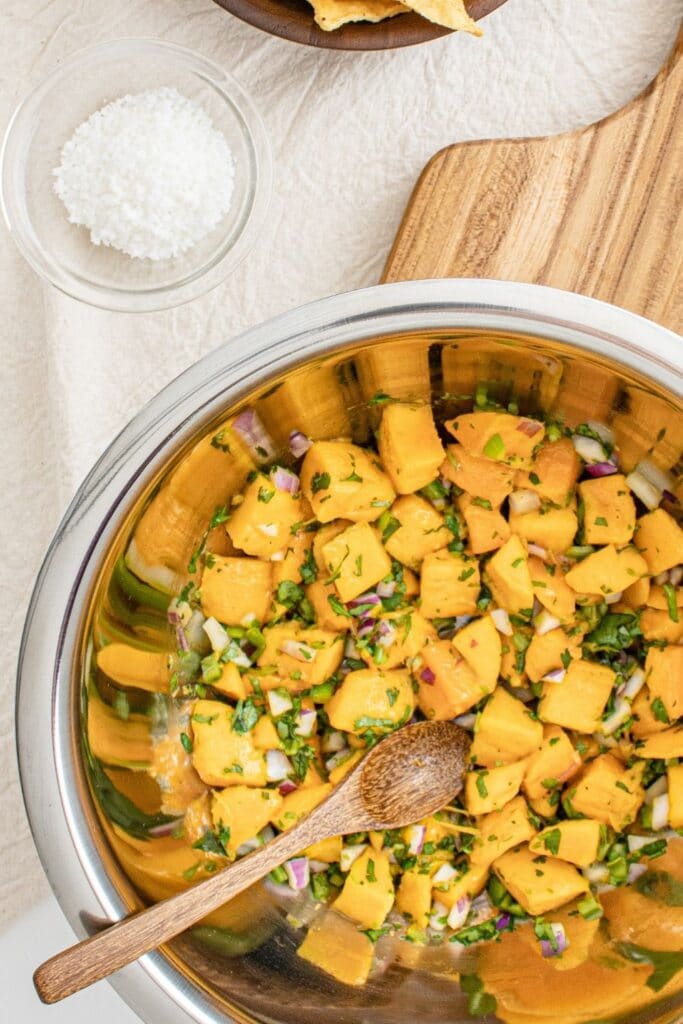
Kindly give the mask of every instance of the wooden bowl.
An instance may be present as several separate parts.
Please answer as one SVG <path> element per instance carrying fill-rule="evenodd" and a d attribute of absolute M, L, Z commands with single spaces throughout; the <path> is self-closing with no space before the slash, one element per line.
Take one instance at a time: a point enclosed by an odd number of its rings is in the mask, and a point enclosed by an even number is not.
<path fill-rule="evenodd" d="M 414 13 L 402 14 L 377 23 L 360 22 L 350 23 L 336 30 L 328 32 L 320 29 L 314 21 L 312 8 L 303 0 L 214 0 L 217 4 L 242 20 L 269 33 L 301 44 L 331 49 L 364 51 L 397 48 L 426 42 L 448 34 L 450 30 L 434 24 Z M 467 0 L 468 12 L 478 21 L 504 4 L 507 0 Z"/>

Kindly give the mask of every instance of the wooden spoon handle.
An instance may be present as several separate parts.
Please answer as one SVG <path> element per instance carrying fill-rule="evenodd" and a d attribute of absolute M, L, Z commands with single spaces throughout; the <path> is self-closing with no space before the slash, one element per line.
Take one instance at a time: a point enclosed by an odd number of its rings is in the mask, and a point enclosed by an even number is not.
<path fill-rule="evenodd" d="M 59 953 L 41 965 L 33 975 L 34 984 L 40 998 L 44 1003 L 54 1003 L 106 977 L 177 935 L 238 894 L 279 865 L 316 841 L 338 834 L 342 829 L 327 800 L 293 828 L 199 885 L 154 905 Z"/>

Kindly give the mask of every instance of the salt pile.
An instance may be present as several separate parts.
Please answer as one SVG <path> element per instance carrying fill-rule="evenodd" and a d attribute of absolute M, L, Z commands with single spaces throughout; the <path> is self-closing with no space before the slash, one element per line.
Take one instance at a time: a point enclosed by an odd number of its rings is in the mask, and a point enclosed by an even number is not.
<path fill-rule="evenodd" d="M 227 141 L 201 106 L 180 94 L 175 88 L 164 87 L 118 98 L 87 118 L 61 150 L 61 165 L 54 170 L 54 189 L 66 207 L 71 223 L 88 228 L 93 244 L 112 246 L 132 257 L 162 260 L 180 256 L 206 237 L 219 223 L 230 207 L 234 183 L 234 162 Z"/>

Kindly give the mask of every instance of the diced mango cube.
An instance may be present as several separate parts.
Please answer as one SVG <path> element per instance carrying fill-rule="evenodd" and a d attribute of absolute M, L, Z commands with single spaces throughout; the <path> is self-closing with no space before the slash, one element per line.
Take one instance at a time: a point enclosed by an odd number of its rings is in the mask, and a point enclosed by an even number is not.
<path fill-rule="evenodd" d="M 647 571 L 654 576 L 683 563 L 683 530 L 666 510 L 659 508 L 642 516 L 637 522 L 634 543 L 644 558 L 647 565 Z"/>
<path fill-rule="evenodd" d="M 451 541 L 452 535 L 445 525 L 443 516 L 425 499 L 417 495 L 407 495 L 397 499 L 391 509 L 391 515 L 400 523 L 400 527 L 386 540 L 385 547 L 390 556 L 412 569 L 418 570 L 426 555 L 443 548 Z"/>
<path fill-rule="evenodd" d="M 534 853 L 554 856 L 580 867 L 586 867 L 597 860 L 605 831 L 605 826 L 592 818 L 561 821 L 543 830 L 529 843 L 529 849 Z"/>
<path fill-rule="evenodd" d="M 668 765 L 667 772 L 669 807 L 669 824 L 672 829 L 679 829 L 683 828 L 683 764 Z"/>
<path fill-rule="evenodd" d="M 576 774 L 582 766 L 582 760 L 564 730 L 555 725 L 544 726 L 542 747 L 528 758 L 523 785 L 523 790 L 531 801 L 543 801 L 543 816 L 552 816 L 559 802 L 559 793 L 562 785 Z"/>
<path fill-rule="evenodd" d="M 258 659 L 259 668 L 275 669 L 274 675 L 262 675 L 259 682 L 264 690 L 284 685 L 291 691 L 302 690 L 326 681 L 336 671 L 343 657 L 344 645 L 344 634 L 316 628 L 302 628 L 298 622 L 294 621 L 275 625 L 264 630 L 265 647 Z"/>
<path fill-rule="evenodd" d="M 626 769 L 623 763 L 610 752 L 597 757 L 586 766 L 577 782 L 572 787 L 569 794 L 572 807 L 578 812 L 620 831 L 633 822 L 644 799 L 642 780 L 644 762 L 637 762 L 631 769 Z"/>
<path fill-rule="evenodd" d="M 469 539 L 469 547 L 473 554 L 478 555 L 501 548 L 510 536 L 510 527 L 507 521 L 498 510 L 483 507 L 474 500 L 464 505 L 463 516 L 468 529 Z"/>
<path fill-rule="evenodd" d="M 367 733 L 384 733 L 392 730 L 400 723 L 406 723 L 411 716 L 415 707 L 415 696 L 407 669 L 395 669 L 385 672 L 378 669 L 361 669 L 347 674 L 339 688 L 326 704 L 325 708 L 332 727 L 359 735 Z"/>
<path fill-rule="evenodd" d="M 219 701 L 209 700 L 195 700 L 191 717 L 193 743 L 192 762 L 202 781 L 208 785 L 221 787 L 241 785 L 263 787 L 267 782 L 265 758 L 263 752 L 255 747 L 252 733 L 237 731 L 233 728 L 233 709 Z"/>
<path fill-rule="evenodd" d="M 408 916 L 409 920 L 418 928 L 423 929 L 427 927 L 431 910 L 432 896 L 432 886 L 431 875 L 433 871 L 425 872 L 423 868 L 413 867 L 403 872 L 396 894 L 396 909 L 401 913 Z"/>
<path fill-rule="evenodd" d="M 425 717 L 435 720 L 447 720 L 462 714 L 477 703 L 490 691 L 485 683 L 477 677 L 467 661 L 453 649 L 449 641 L 445 640 L 431 643 L 424 647 L 421 654 L 423 665 L 417 672 L 419 684 L 418 704 Z"/>
<path fill-rule="evenodd" d="M 516 467 L 527 468 L 531 463 L 534 450 L 543 440 L 545 428 L 542 422 L 505 413 L 479 411 L 469 414 L 463 414 L 450 421 L 446 421 L 445 427 L 470 454 Z"/>
<path fill-rule="evenodd" d="M 534 456 L 532 467 L 529 471 L 518 471 L 515 480 L 515 488 L 535 490 L 542 499 L 564 507 L 568 503 L 580 471 L 580 462 L 572 441 L 568 438 L 562 438 L 554 442 L 545 441 Z"/>
<path fill-rule="evenodd" d="M 282 803 L 271 817 L 273 824 L 281 831 L 287 831 L 296 824 L 322 802 L 332 791 L 332 786 L 329 782 L 317 785 L 298 789 L 288 794 L 282 799 Z"/>
<path fill-rule="evenodd" d="M 577 593 L 603 595 L 620 592 L 647 573 L 648 567 L 643 557 L 631 546 L 618 550 L 615 546 L 610 544 L 589 555 L 568 571 L 565 578 L 569 586 Z"/>
<path fill-rule="evenodd" d="M 271 478 L 260 472 L 245 488 L 242 502 L 232 510 L 226 526 L 226 530 L 233 544 L 247 554 L 266 559 L 272 554 L 285 548 L 291 539 L 291 527 L 302 519 L 301 497 L 277 487 Z"/>
<path fill-rule="evenodd" d="M 529 571 L 527 551 L 518 536 L 514 535 L 491 557 L 486 569 L 487 578 L 494 597 L 499 606 L 514 614 L 533 609 L 534 593 Z"/>
<path fill-rule="evenodd" d="M 380 928 L 394 904 L 395 895 L 389 859 L 386 853 L 369 848 L 354 862 L 348 874 L 342 891 L 333 905 L 335 910 L 356 921 L 366 929 L 375 929 Z"/>
<path fill-rule="evenodd" d="M 378 434 L 378 445 L 381 461 L 396 491 L 400 494 L 409 494 L 425 486 L 435 479 L 444 456 L 444 452 L 434 422 L 430 405 L 411 405 L 399 403 L 390 403 L 384 407 Z"/>
<path fill-rule="evenodd" d="M 585 733 L 592 733 L 598 729 L 599 722 L 616 680 L 616 673 L 608 666 L 581 659 L 571 661 L 561 683 L 548 682 L 544 683 L 541 699 L 538 706 L 538 715 L 541 720 Z"/>
<path fill-rule="evenodd" d="M 485 687 L 487 692 L 491 692 L 497 684 L 501 664 L 502 648 L 500 636 L 489 614 L 475 619 L 459 630 L 452 639 L 452 645 L 465 659 Z"/>
<path fill-rule="evenodd" d="M 463 897 L 473 898 L 482 891 L 489 877 L 489 865 L 469 863 L 466 869 L 446 882 L 433 884 L 433 898 L 450 909 Z"/>
<path fill-rule="evenodd" d="M 558 627 L 545 633 L 535 633 L 526 651 L 525 658 L 525 670 L 531 682 L 537 682 L 550 671 L 563 668 L 570 658 L 580 658 L 581 649 L 574 638 L 570 638 L 564 630 Z"/>
<path fill-rule="evenodd" d="M 475 865 L 490 865 L 509 849 L 532 838 L 537 832 L 530 819 L 527 803 L 521 795 L 511 800 L 499 811 L 493 811 L 483 817 L 479 823 L 480 833 L 475 842 L 470 855 L 471 862 Z"/>
<path fill-rule="evenodd" d="M 578 519 L 575 511 L 570 508 L 550 508 L 544 511 L 540 510 L 519 514 L 510 512 L 509 523 L 512 532 L 527 541 L 541 546 L 554 553 L 561 553 L 571 546 L 578 528 Z"/>
<path fill-rule="evenodd" d="M 588 882 L 575 867 L 559 859 L 541 856 L 531 851 L 527 845 L 503 854 L 493 865 L 493 870 L 514 898 L 528 914 L 535 916 L 548 913 L 589 890 Z"/>
<path fill-rule="evenodd" d="M 503 463 L 498 463 L 488 459 L 472 455 L 461 445 L 456 444 L 447 446 L 447 457 L 441 468 L 441 474 L 472 497 L 489 501 L 494 508 L 498 508 L 511 492 L 514 471 Z"/>
<path fill-rule="evenodd" d="M 465 779 L 465 805 L 470 815 L 479 815 L 502 809 L 505 805 L 518 794 L 527 767 L 527 758 L 504 766 L 469 771 Z"/>
<path fill-rule="evenodd" d="M 303 942 L 297 951 L 297 955 L 320 969 L 343 984 L 356 987 L 365 985 L 374 960 L 374 946 L 371 940 L 349 920 L 333 911 L 325 911 L 322 916 L 313 921 Z"/>
<path fill-rule="evenodd" d="M 652 700 L 659 701 L 663 706 L 670 723 L 683 716 L 683 645 L 671 645 L 665 648 L 651 647 L 648 652 L 645 664 L 645 669 L 647 684 Z"/>
<path fill-rule="evenodd" d="M 636 742 L 636 749 L 639 756 L 646 759 L 668 759 L 683 757 L 683 724 L 677 724 L 660 732 L 646 736 Z"/>
<path fill-rule="evenodd" d="M 248 840 L 254 838 L 271 820 L 281 807 L 284 798 L 275 790 L 252 788 L 242 785 L 237 785 L 212 794 L 211 812 L 214 828 L 221 831 L 224 844 L 229 857 L 234 858 L 239 847 Z"/>
<path fill-rule="evenodd" d="M 272 563 L 258 559 L 213 555 L 204 570 L 201 582 L 201 603 L 204 614 L 228 625 L 239 625 L 253 617 L 260 623 L 264 622 L 270 609 L 272 594 Z"/>
<path fill-rule="evenodd" d="M 343 441 L 318 441 L 313 444 L 306 454 L 301 469 L 301 484 L 303 492 L 312 507 L 314 516 L 324 524 L 340 517 L 357 522 L 374 522 L 392 503 L 396 495 L 389 478 L 378 465 L 375 458 L 361 447 Z"/>
<path fill-rule="evenodd" d="M 564 623 L 572 620 L 575 612 L 575 593 L 566 582 L 564 574 L 559 565 L 547 564 L 537 557 L 529 557 L 529 570 L 532 582 L 534 594 L 542 606 Z"/>
<path fill-rule="evenodd" d="M 377 532 L 365 521 L 350 526 L 324 546 L 323 555 L 329 576 L 326 582 L 333 582 L 343 603 L 350 601 L 367 591 L 391 572 L 391 561 L 384 548 Z"/>
<path fill-rule="evenodd" d="M 232 662 L 226 662 L 222 667 L 222 673 L 220 679 L 212 683 L 214 689 L 233 700 L 237 701 L 246 698 L 251 689 L 251 685 L 246 683 L 246 677 L 241 675 L 236 665 Z"/>
<path fill-rule="evenodd" d="M 636 520 L 636 507 L 623 474 L 615 474 L 584 481 L 579 484 L 579 492 L 584 505 L 584 543 L 601 545 L 610 543 L 620 546 L 628 544 L 633 536 Z"/>
<path fill-rule="evenodd" d="M 532 718 L 523 702 L 514 697 L 499 686 L 488 701 L 480 715 L 475 731 L 470 754 L 473 763 L 491 767 L 518 761 L 535 752 L 541 747 L 543 736 L 543 728 L 540 722 Z"/>
<path fill-rule="evenodd" d="M 480 577 L 478 560 L 459 553 L 445 549 L 427 555 L 423 560 L 420 585 L 420 610 L 427 619 L 472 614 L 477 612 L 477 601 L 480 589 Z"/>

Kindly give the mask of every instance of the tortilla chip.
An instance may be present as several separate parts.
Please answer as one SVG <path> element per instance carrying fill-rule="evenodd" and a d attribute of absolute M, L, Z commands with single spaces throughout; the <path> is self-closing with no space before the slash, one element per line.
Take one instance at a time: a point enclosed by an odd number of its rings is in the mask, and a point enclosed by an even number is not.
<path fill-rule="evenodd" d="M 409 8 L 396 0 L 310 0 L 314 10 L 315 21 L 322 30 L 329 31 L 334 30 L 350 22 L 362 21 L 375 22 L 406 12 Z"/>
<path fill-rule="evenodd" d="M 461 30 L 480 37 L 483 33 L 475 21 L 471 18 L 466 9 L 465 0 L 405 0 L 408 6 L 423 17 L 439 25 L 455 30 Z"/>

